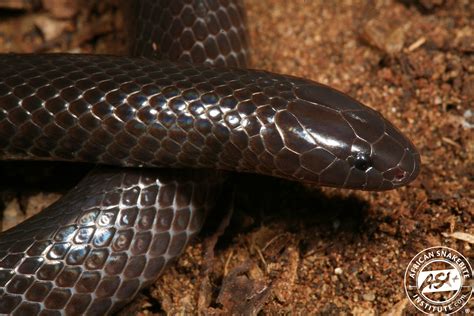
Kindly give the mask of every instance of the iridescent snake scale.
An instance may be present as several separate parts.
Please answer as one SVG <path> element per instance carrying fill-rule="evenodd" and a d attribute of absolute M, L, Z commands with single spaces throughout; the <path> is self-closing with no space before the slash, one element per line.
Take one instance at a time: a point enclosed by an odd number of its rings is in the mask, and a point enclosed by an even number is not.
<path fill-rule="evenodd" d="M 176 258 L 202 225 L 207 211 L 214 204 L 225 171 L 250 172 L 318 185 L 367 190 L 387 190 L 406 185 L 418 175 L 420 161 L 419 155 L 411 142 L 377 112 L 334 89 L 308 80 L 261 71 L 233 67 L 245 67 L 247 58 L 247 42 L 242 5 L 237 2 L 211 0 L 201 1 L 163 1 L 139 0 L 129 12 L 133 17 L 132 53 L 135 57 L 60 54 L 26 55 L 0 55 L 0 160 L 20 159 L 78 161 L 129 168 L 99 167 L 60 200 L 37 215 L 0 235 L 0 313 L 19 314 L 105 314 L 116 310 L 127 302 L 142 288 L 157 278 L 171 259 Z M 167 169 L 131 167 L 168 167 Z"/>

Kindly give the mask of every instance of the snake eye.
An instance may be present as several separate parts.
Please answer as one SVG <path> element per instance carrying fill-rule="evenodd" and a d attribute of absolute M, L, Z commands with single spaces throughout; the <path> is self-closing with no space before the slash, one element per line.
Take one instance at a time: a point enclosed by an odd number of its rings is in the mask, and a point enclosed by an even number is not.
<path fill-rule="evenodd" d="M 354 165 L 356 169 L 363 171 L 365 171 L 371 167 L 372 163 L 371 159 L 370 159 L 369 155 L 368 155 L 364 153 L 357 153 L 357 154 L 354 161 Z"/>

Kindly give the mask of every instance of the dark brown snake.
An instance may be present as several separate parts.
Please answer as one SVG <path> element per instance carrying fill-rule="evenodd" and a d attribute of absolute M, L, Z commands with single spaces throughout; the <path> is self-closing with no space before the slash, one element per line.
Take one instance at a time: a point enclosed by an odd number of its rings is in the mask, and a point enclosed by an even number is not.
<path fill-rule="evenodd" d="M 130 301 L 139 290 L 156 279 L 171 259 L 179 255 L 188 242 L 201 228 L 208 208 L 214 204 L 222 178 L 222 170 L 264 174 L 317 185 L 367 190 L 388 190 L 408 184 L 418 175 L 420 161 L 419 155 L 412 143 L 378 113 L 342 93 L 313 81 L 261 71 L 226 67 L 246 67 L 247 43 L 242 4 L 226 1 L 163 1 L 139 0 L 131 13 L 135 18 L 132 51 L 134 56 L 146 56 L 151 58 L 80 55 L 0 55 L 0 160 L 22 159 L 80 161 L 130 168 L 100 167 L 59 201 L 16 227 L 0 234 L 0 313 L 24 315 L 88 314 L 93 315 L 111 313 Z M 142 169 L 129 167 L 168 167 L 168 169 Z M 149 57 L 158 52 L 161 60 Z"/>

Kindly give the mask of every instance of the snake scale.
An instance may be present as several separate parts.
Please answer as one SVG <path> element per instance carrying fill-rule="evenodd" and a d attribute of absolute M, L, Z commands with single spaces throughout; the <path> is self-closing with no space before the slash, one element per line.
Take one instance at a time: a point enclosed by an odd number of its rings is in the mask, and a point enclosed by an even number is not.
<path fill-rule="evenodd" d="M 0 159 L 80 161 L 101 165 L 56 203 L 35 216 L 0 235 L 0 313 L 20 315 L 105 314 L 115 311 L 132 299 L 139 290 L 154 281 L 170 261 L 181 253 L 186 245 L 202 226 L 207 212 L 214 205 L 227 171 L 256 173 L 323 186 L 368 190 L 387 190 L 409 184 L 419 173 L 420 157 L 413 144 L 380 114 L 339 91 L 309 80 L 257 70 L 247 69 L 248 47 L 243 6 L 239 1 L 214 0 L 178 1 L 138 0 L 128 10 L 131 33 L 131 57 L 100 55 L 63 54 L 0 55 Z"/>

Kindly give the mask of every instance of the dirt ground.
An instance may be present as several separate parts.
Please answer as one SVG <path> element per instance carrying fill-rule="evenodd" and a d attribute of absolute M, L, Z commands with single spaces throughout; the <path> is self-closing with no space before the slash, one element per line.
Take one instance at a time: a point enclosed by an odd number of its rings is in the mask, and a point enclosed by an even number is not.
<path fill-rule="evenodd" d="M 252 67 L 309 78 L 338 88 L 380 112 L 410 137 L 421 153 L 423 166 L 419 177 L 409 186 L 393 191 L 377 193 L 306 187 L 299 184 L 264 177 L 246 176 L 238 178 L 234 212 L 230 225 L 216 245 L 213 258 L 204 254 L 204 245 L 209 242 L 213 229 L 208 226 L 177 262 L 151 287 L 143 291 L 121 314 L 223 314 L 308 314 L 401 315 L 418 313 L 406 297 L 403 286 L 405 269 L 413 256 L 424 248 L 441 245 L 456 249 L 474 262 L 473 154 L 474 98 L 474 0 L 369 1 L 361 0 L 321 1 L 313 0 L 279 1 L 245 0 L 252 51 Z M 125 45 L 124 19 L 116 1 L 78 1 L 56 0 L 31 1 L 9 0 L 0 3 L 0 51 L 31 52 L 65 51 L 70 52 L 123 53 Z M 49 164 L 21 165 L 4 163 L 0 164 L 1 206 L 4 210 L 2 224 L 4 229 L 53 201 L 88 168 L 74 168 L 70 165 L 55 167 Z M 474 311 L 474 299 L 463 312 Z M 223 211 L 211 215 L 219 219 Z"/>

